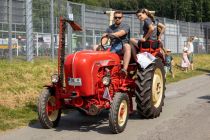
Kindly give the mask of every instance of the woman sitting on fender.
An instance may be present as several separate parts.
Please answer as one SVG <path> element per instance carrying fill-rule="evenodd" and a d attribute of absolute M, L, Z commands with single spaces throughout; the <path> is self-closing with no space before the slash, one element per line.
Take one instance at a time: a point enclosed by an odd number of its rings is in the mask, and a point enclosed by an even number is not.
<path fill-rule="evenodd" d="M 157 40 L 161 41 L 161 37 L 164 31 L 165 31 L 165 27 L 164 25 L 160 23 L 155 21 L 154 16 L 146 9 L 140 9 L 142 10 L 138 10 L 136 13 L 137 18 L 141 21 L 144 21 L 143 30 L 144 31 L 143 36 L 144 37 L 139 40 L 134 39 L 136 38 L 132 38 L 131 37 L 130 42 L 132 46 L 132 54 L 133 58 L 136 58 L 136 52 L 141 43 L 141 42 L 145 42 L 149 40 Z M 159 46 L 160 47 L 164 50 L 161 42 Z M 154 25 L 157 24 L 157 26 Z M 134 46 L 136 47 L 133 47 Z"/>

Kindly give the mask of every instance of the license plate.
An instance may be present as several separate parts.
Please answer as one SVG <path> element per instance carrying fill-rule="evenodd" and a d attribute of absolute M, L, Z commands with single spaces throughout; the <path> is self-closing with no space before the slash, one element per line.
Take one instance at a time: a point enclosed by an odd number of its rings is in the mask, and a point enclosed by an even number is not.
<path fill-rule="evenodd" d="M 81 78 L 68 78 L 68 84 L 72 86 L 82 86 L 82 83 Z"/>

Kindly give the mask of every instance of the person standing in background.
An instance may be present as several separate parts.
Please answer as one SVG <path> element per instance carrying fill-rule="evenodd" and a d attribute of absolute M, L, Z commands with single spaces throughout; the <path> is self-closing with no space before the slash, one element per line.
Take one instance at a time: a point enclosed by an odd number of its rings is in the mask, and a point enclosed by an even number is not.
<path fill-rule="evenodd" d="M 188 57 L 188 49 L 189 48 L 185 47 L 183 49 L 182 59 L 181 66 L 185 72 L 187 72 L 190 66 L 190 63 Z"/>
<path fill-rule="evenodd" d="M 174 63 L 173 58 L 171 54 L 171 50 L 170 49 L 166 49 L 165 60 L 165 67 L 164 65 L 165 73 L 165 77 L 166 77 L 168 72 L 170 72 L 172 76 L 172 78 L 176 77 L 174 75 L 173 67 Z"/>
<path fill-rule="evenodd" d="M 192 36 L 188 38 L 187 43 L 188 53 L 188 57 L 190 64 L 190 69 L 193 70 L 194 70 L 193 60 L 194 52 L 194 45 L 193 47 L 194 36 L 193 38 Z"/>

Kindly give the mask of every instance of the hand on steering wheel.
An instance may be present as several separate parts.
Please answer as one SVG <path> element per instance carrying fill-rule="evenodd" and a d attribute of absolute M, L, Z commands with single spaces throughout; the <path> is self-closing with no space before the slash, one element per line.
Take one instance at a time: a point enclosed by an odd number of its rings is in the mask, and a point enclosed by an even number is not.
<path fill-rule="evenodd" d="M 105 38 L 107 38 L 111 40 L 110 44 L 111 46 L 112 42 L 116 39 L 117 40 L 119 40 L 119 41 L 122 45 L 123 47 L 123 43 L 122 40 L 118 37 L 112 34 L 105 34 L 101 39 L 101 43 L 100 47 L 104 50 L 106 50 L 106 47 L 102 44 L 102 40 Z"/>

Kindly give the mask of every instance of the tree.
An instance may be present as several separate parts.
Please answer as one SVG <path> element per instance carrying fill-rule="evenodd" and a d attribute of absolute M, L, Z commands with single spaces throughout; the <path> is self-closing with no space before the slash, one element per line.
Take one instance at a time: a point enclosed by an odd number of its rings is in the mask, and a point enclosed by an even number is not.
<path fill-rule="evenodd" d="M 61 13 L 64 14 L 66 13 L 66 2 L 69 1 L 79 3 L 83 3 L 85 4 L 94 6 L 110 8 L 120 10 L 129 10 L 134 11 L 138 9 L 145 8 L 156 11 L 156 16 L 164 17 L 179 20 L 188 21 L 199 22 L 203 22 L 210 21 L 210 0 L 54 0 L 54 6 L 55 10 L 54 12 L 55 16 L 59 16 L 59 11 L 62 9 Z M 42 1 L 44 0 L 33 0 L 33 21 L 37 21 L 37 25 L 35 22 L 35 27 L 40 28 L 40 24 L 41 18 L 49 17 L 49 13 L 50 1 L 48 0 Z M 48 25 L 48 21 L 44 21 L 46 25 L 45 27 L 49 26 Z M 61 5 L 59 7 L 59 4 L 63 4 Z M 58 8 L 61 7 L 63 8 Z"/>

